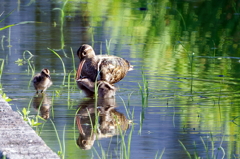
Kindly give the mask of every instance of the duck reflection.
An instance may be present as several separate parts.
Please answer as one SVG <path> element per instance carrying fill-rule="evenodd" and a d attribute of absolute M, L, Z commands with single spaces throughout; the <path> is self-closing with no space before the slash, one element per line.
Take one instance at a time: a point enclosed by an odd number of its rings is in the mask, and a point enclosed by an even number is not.
<path fill-rule="evenodd" d="M 32 106 L 33 104 L 33 106 L 36 110 L 37 112 L 39 109 L 40 113 L 40 116 L 45 119 L 48 119 L 49 118 L 49 114 L 51 105 L 51 99 L 46 95 L 48 94 L 42 93 L 37 95 L 36 94 L 33 98 Z M 39 108 L 40 106 L 40 110 Z"/>
<path fill-rule="evenodd" d="M 100 98 L 98 99 L 88 99 L 84 101 L 80 104 L 78 110 L 79 108 L 78 113 L 76 117 L 76 122 L 79 132 L 79 138 L 77 139 L 77 143 L 80 148 L 86 150 L 90 150 L 93 145 L 95 140 L 98 139 L 104 138 L 111 137 L 115 135 L 118 135 L 120 130 L 124 131 L 128 129 L 131 122 L 131 121 L 126 118 L 123 114 L 118 112 L 115 108 L 116 108 L 116 105 L 115 98 L 111 98 L 107 99 Z M 96 126 L 98 126 L 94 130 L 92 129 Z M 96 120 L 97 116 L 99 116 L 100 117 Z M 97 105 L 97 107 L 95 110 L 95 105 Z"/>

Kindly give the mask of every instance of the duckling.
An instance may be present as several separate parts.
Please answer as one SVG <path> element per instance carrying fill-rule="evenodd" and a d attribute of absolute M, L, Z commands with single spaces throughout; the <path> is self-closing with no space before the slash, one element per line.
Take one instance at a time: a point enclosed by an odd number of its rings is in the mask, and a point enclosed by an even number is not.
<path fill-rule="evenodd" d="M 50 75 L 50 71 L 46 68 L 45 68 L 41 70 L 41 73 L 36 74 L 33 78 L 32 83 L 33 81 L 33 85 L 36 91 L 36 94 L 38 94 L 38 92 L 40 89 L 42 94 L 43 92 L 52 85 L 52 83 Z"/>
<path fill-rule="evenodd" d="M 95 81 L 97 76 L 98 76 L 97 82 L 98 81 L 105 81 L 111 84 L 118 82 L 126 76 L 127 72 L 133 69 L 133 66 L 126 60 L 122 58 L 116 56 L 108 55 L 95 55 L 95 53 L 93 49 L 90 45 L 84 44 L 78 49 L 77 54 L 78 58 L 79 57 L 80 61 L 76 76 L 77 80 L 81 78 L 87 78 L 91 80 L 93 82 Z"/>

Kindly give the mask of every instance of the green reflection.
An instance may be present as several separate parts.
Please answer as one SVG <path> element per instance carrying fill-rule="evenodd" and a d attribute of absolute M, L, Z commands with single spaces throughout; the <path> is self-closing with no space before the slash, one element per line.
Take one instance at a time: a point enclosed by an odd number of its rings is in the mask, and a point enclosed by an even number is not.
<path fill-rule="evenodd" d="M 239 73 L 240 69 L 238 60 L 239 52 L 239 30 L 240 26 L 239 13 L 239 2 L 222 0 L 218 1 L 214 0 L 204 1 L 181 1 L 163 0 L 130 2 L 122 1 L 106 1 L 88 0 L 83 3 L 67 4 L 65 9 L 66 13 L 77 17 L 80 13 L 87 27 L 89 25 L 88 34 L 93 39 L 92 44 L 100 43 L 94 39 L 101 34 L 107 34 L 111 39 L 113 49 L 127 48 L 129 52 L 125 52 L 132 58 L 141 58 L 143 66 L 146 70 L 149 81 L 149 87 L 154 91 L 160 91 L 164 88 L 172 89 L 175 92 L 173 96 L 175 106 L 183 110 L 183 114 L 188 114 L 181 117 L 182 127 L 190 127 L 198 125 L 201 131 L 212 131 L 214 136 L 220 132 L 230 135 L 236 135 L 239 129 L 233 123 L 229 122 L 240 110 L 237 106 L 239 103 L 239 86 Z M 231 158 L 232 146 L 230 141 L 227 156 Z M 102 39 L 101 44 L 104 43 L 106 39 Z M 81 13 L 77 12 L 81 9 Z M 181 91 L 177 90 L 181 87 Z M 198 102 L 202 104 L 195 104 Z M 234 102 L 235 104 L 229 104 Z"/>

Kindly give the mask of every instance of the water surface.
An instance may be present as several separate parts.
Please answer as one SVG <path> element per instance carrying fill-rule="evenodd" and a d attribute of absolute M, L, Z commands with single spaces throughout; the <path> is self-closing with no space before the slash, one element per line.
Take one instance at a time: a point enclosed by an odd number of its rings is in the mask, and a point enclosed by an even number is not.
<path fill-rule="evenodd" d="M 74 80 L 75 70 L 79 61 L 76 55 L 76 51 L 80 45 L 86 43 L 92 45 L 97 54 L 110 54 L 122 57 L 129 61 L 135 67 L 123 80 L 116 84 L 118 88 L 115 100 L 112 104 L 117 107 L 114 110 L 133 122 L 126 131 L 125 138 L 125 144 L 131 137 L 130 152 L 130 158 L 153 158 L 163 152 L 162 158 L 189 158 L 180 142 L 184 145 L 189 153 L 203 158 L 214 158 L 239 158 L 239 85 L 240 81 L 239 68 L 239 3 L 235 1 L 139 1 L 134 2 L 116 1 L 97 1 L 93 0 L 85 1 L 47 1 L 11 2 L 4 0 L 0 6 L 2 18 L 13 10 L 12 14 L 0 22 L 0 28 L 13 24 L 22 23 L 0 31 L 1 40 L 0 57 L 5 60 L 5 64 L 1 81 L 3 92 L 12 99 L 10 103 L 14 111 L 29 107 L 32 115 L 36 115 L 38 107 L 36 106 L 40 99 L 34 98 L 35 92 L 31 84 L 32 75 L 38 72 L 43 68 L 48 68 L 51 72 L 53 84 L 47 91 L 44 103 L 46 107 L 42 111 L 48 119 L 42 127 L 35 128 L 38 133 L 42 129 L 40 135 L 49 147 L 58 152 L 60 148 L 53 126 L 50 119 L 54 122 L 65 149 L 65 158 L 104 158 L 121 158 L 124 153 L 121 135 L 109 135 L 95 141 L 90 150 L 83 150 L 76 144 L 80 133 L 74 119 L 79 107 L 87 100 L 84 95 L 77 87 Z M 143 88 L 143 75 L 148 83 L 148 95 L 142 95 L 139 85 Z M 62 58 L 66 68 L 65 75 L 60 59 L 47 48 L 55 50 Z M 90 106 L 94 110 L 94 104 L 99 101 L 89 100 Z M 24 54 L 27 49 L 34 57 L 30 57 L 28 53 Z M 208 147 L 206 152 L 204 144 Z"/>

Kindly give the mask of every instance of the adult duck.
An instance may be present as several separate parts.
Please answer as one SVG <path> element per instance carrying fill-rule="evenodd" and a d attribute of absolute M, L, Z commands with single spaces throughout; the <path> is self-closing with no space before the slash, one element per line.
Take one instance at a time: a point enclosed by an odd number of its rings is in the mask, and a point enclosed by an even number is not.
<path fill-rule="evenodd" d="M 93 49 L 90 45 L 84 44 L 78 49 L 77 54 L 78 58 L 79 57 L 80 61 L 76 76 L 76 80 L 82 79 L 83 78 L 87 78 L 91 80 L 92 82 L 99 81 L 105 81 L 111 84 L 118 82 L 126 76 L 127 72 L 133 69 L 133 66 L 126 60 L 122 58 L 116 56 L 110 55 L 96 55 Z"/>

